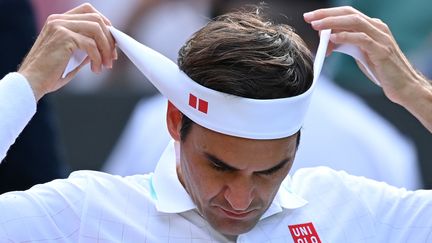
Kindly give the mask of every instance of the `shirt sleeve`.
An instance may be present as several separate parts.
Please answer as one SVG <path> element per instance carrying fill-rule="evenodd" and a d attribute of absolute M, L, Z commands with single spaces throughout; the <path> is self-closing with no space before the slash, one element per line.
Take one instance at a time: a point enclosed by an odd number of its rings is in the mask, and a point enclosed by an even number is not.
<path fill-rule="evenodd" d="M 0 80 L 0 158 L 0 162 L 4 159 L 9 148 L 15 141 L 35 113 L 36 111 L 36 102 L 34 94 L 26 78 L 22 74 L 16 73 L 10 73 Z"/>
<path fill-rule="evenodd" d="M 378 242 L 432 242 L 432 190 L 425 190 L 409 191 L 404 188 L 399 188 L 391 186 L 383 182 L 379 182 L 362 177 L 351 176 L 344 172 L 337 172 L 346 185 L 366 206 L 369 210 L 375 221 L 376 234 L 378 238 Z"/>
<path fill-rule="evenodd" d="M 88 184 L 88 179 L 84 176 L 75 176 L 72 178 L 52 181 L 48 183 L 35 186 L 26 191 L 20 192 L 10 192 L 0 196 L 0 242 L 78 242 L 78 239 L 81 226 L 81 221 L 82 213 L 86 198 L 86 191 Z"/>

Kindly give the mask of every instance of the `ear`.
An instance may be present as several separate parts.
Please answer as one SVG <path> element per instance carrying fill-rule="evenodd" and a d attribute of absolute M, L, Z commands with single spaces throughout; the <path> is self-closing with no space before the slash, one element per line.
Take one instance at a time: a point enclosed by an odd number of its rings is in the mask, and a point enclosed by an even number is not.
<path fill-rule="evenodd" d="M 183 114 L 169 101 L 168 100 L 167 114 L 166 118 L 167 120 L 167 124 L 168 130 L 172 138 L 176 141 L 180 141 L 180 133 L 182 122 L 181 123 Z"/>

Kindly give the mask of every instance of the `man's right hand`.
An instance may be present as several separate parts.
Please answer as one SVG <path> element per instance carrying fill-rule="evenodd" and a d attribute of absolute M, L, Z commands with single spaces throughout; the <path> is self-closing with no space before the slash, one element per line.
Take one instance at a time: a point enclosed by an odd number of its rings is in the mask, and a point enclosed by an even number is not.
<path fill-rule="evenodd" d="M 38 100 L 47 93 L 52 92 L 60 88 L 70 81 L 85 64 L 91 62 L 91 70 L 96 73 L 101 72 L 103 65 L 107 68 L 112 68 L 113 60 L 117 59 L 117 54 L 114 40 L 107 27 L 111 25 L 108 19 L 101 14 L 93 7 L 89 4 L 83 4 L 63 14 L 56 14 L 49 16 L 42 30 L 33 46 L 21 65 L 18 72 L 25 76 L 32 87 L 36 100 Z M 86 52 L 88 56 L 83 63 L 64 78 L 61 78 L 62 74 L 74 51 L 79 49 Z"/>

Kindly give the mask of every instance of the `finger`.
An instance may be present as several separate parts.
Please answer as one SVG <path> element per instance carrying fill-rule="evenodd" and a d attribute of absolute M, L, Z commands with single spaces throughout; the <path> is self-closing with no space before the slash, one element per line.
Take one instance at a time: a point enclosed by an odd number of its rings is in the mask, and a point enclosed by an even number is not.
<path fill-rule="evenodd" d="M 374 41 L 371 37 L 364 33 L 360 32 L 352 33 L 354 32 L 340 32 L 338 33 L 333 33 L 330 35 L 330 39 L 333 43 L 338 44 L 352 44 L 358 46 L 362 52 L 366 54 L 366 58 L 373 64 L 377 64 L 381 60 L 387 58 L 391 53 L 390 47 L 382 44 L 380 42 Z"/>
<path fill-rule="evenodd" d="M 330 29 L 338 31 L 363 32 L 369 35 L 374 39 L 377 40 L 383 37 L 384 33 L 379 29 L 374 26 L 371 22 L 362 16 L 357 14 L 352 14 L 348 15 L 330 17 L 327 17 L 323 19 L 317 20 L 311 22 L 312 27 L 316 30 Z"/>
<path fill-rule="evenodd" d="M 336 7 L 332 8 L 320 9 L 313 11 L 305 13 L 304 14 L 304 18 L 306 22 L 311 23 L 314 21 L 320 20 L 329 17 L 333 17 L 347 15 L 353 15 L 353 14 L 366 20 L 367 21 L 376 28 L 387 34 L 391 35 L 391 32 L 389 28 L 384 22 L 377 18 L 371 18 L 354 8 L 350 6 L 344 6 L 342 7 Z"/>
<path fill-rule="evenodd" d="M 341 32 L 337 33 L 331 34 L 330 39 L 333 42 L 337 44 L 352 44 L 358 46 L 363 53 L 366 64 L 370 69 L 371 73 L 375 71 L 375 68 L 379 61 L 385 58 L 390 54 L 383 50 L 388 50 L 383 46 L 379 43 L 375 41 L 369 36 L 364 33 Z M 372 81 L 376 84 L 376 80 L 366 67 L 359 60 L 355 60 L 358 66 L 363 73 Z"/>
<path fill-rule="evenodd" d="M 88 37 L 66 29 L 71 37 L 75 46 L 71 51 L 71 55 L 75 49 L 80 49 L 86 52 L 91 62 L 91 70 L 96 73 L 100 73 L 102 69 L 101 67 L 102 65 L 102 58 L 98 50 L 97 45 L 94 39 Z"/>
<path fill-rule="evenodd" d="M 388 34 L 391 35 L 392 35 L 392 34 L 387 24 L 386 24 L 380 19 L 376 18 L 372 18 L 371 21 L 374 26 L 379 29 L 383 32 Z"/>
<path fill-rule="evenodd" d="M 350 6 L 343 6 L 341 7 L 327 8 L 315 10 L 310 12 L 304 13 L 304 18 L 306 22 L 310 23 L 313 21 L 333 16 L 338 16 L 354 14 L 358 14 L 363 16 L 364 17 L 368 18 L 368 17 L 359 11 Z"/>
<path fill-rule="evenodd" d="M 113 52 L 112 56 L 113 54 L 113 59 L 116 60 L 118 59 L 118 55 L 117 50 L 118 49 L 114 48 Z"/>
<path fill-rule="evenodd" d="M 85 3 L 73 9 L 66 12 L 64 13 L 67 14 L 73 14 L 90 13 L 96 13 L 101 16 L 105 24 L 112 26 L 111 22 L 102 14 L 90 4 L 89 3 Z"/>
<path fill-rule="evenodd" d="M 109 43 L 108 38 L 105 34 L 100 26 L 97 22 L 85 21 L 81 21 L 57 19 L 52 21 L 52 24 L 62 26 L 62 27 L 72 31 L 91 38 L 96 42 L 96 46 L 97 50 L 101 53 L 102 62 L 106 67 L 111 68 L 112 66 L 112 49 Z"/>
<path fill-rule="evenodd" d="M 49 16 L 47 20 L 49 21 L 60 20 L 58 19 L 65 20 L 88 21 L 94 22 L 98 23 L 107 39 L 112 50 L 113 49 L 115 48 L 115 41 L 105 23 L 102 18 L 102 16 L 96 13 L 85 13 L 83 14 L 54 14 Z M 112 59 L 114 59 L 114 55 L 111 55 Z"/>

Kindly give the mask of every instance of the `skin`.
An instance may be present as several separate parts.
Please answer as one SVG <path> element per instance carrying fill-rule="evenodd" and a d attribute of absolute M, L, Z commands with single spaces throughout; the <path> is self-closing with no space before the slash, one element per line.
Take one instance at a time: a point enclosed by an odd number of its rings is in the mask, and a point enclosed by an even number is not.
<path fill-rule="evenodd" d="M 348 6 L 324 9 L 320 9 L 310 12 L 304 14 L 305 21 L 311 24 L 312 28 L 318 31 L 326 29 L 332 29 L 328 54 L 331 53 L 335 45 L 340 44 L 352 44 L 358 46 L 366 58 L 369 66 L 376 77 L 380 80 L 381 86 L 385 94 L 391 101 L 404 107 L 418 119 L 428 130 L 432 132 L 432 83 L 414 69 L 400 49 L 389 28 L 386 24 L 379 19 L 370 17 L 353 8 Z M 368 75 L 362 65 L 358 63 L 361 70 Z"/>
<path fill-rule="evenodd" d="M 91 68 L 93 72 L 100 73 L 103 66 L 107 68 L 112 68 L 113 60 L 117 59 L 117 53 L 115 47 L 115 42 L 108 29 L 111 24 L 108 19 L 101 14 L 89 4 L 83 4 L 63 14 L 55 14 L 49 16 L 42 30 L 30 51 L 18 70 L 19 73 L 26 77 L 35 95 L 37 101 L 46 94 L 55 91 L 68 83 L 84 65 L 91 62 Z M 60 78 L 74 51 L 79 49 L 85 51 L 89 57 L 78 67 L 64 78 Z"/>
<path fill-rule="evenodd" d="M 168 128 L 173 138 L 180 142 L 180 161 L 177 168 L 178 176 L 183 185 L 197 206 L 199 212 L 214 229 L 230 238 L 235 237 L 252 229 L 272 202 L 282 182 L 287 175 L 292 165 L 296 151 L 296 135 L 281 139 L 267 140 L 255 140 L 229 136 L 209 130 L 194 123 L 186 138 L 180 141 L 181 113 L 170 103 L 168 110 Z"/>

